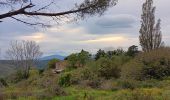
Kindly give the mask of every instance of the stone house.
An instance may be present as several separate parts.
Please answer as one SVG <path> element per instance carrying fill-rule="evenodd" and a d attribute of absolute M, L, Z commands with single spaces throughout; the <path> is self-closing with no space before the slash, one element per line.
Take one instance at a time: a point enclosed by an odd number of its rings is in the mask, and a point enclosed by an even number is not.
<path fill-rule="evenodd" d="M 58 74 L 62 72 L 62 70 L 63 72 L 66 66 L 66 61 L 60 61 L 56 63 L 56 66 L 54 70 L 53 68 L 53 73 L 56 74 Z"/>

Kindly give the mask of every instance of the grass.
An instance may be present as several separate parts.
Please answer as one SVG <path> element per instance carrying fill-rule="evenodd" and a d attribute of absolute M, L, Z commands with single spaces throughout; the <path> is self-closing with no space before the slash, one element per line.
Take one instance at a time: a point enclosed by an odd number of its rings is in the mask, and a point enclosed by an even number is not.
<path fill-rule="evenodd" d="M 57 96 L 52 100 L 95 100 L 93 99 L 100 100 L 104 100 L 101 98 L 109 96 L 114 94 L 114 92 L 110 91 L 99 90 L 95 89 L 97 90 L 89 88 L 84 89 L 86 88 L 74 87 L 67 87 L 69 88 L 65 88 L 66 92 L 67 90 L 69 95 L 67 96 Z"/>
<path fill-rule="evenodd" d="M 100 89 L 95 89 L 85 86 L 86 87 L 79 85 L 73 85 L 68 87 L 62 88 L 66 93 L 66 94 L 62 96 L 57 96 L 55 93 L 55 95 L 48 91 L 51 88 L 56 88 L 55 86 L 57 83 L 57 76 L 53 75 L 48 72 L 43 75 L 44 76 L 39 76 L 37 71 L 32 70 L 30 78 L 28 80 L 24 80 L 16 84 L 11 85 L 7 87 L 2 90 L 5 97 L 10 98 L 4 100 L 170 100 L 170 78 L 165 79 L 161 81 L 162 80 L 151 80 L 147 81 L 137 82 L 138 86 L 133 89 L 131 89 L 121 88 L 104 90 Z M 113 87 L 118 87 L 117 84 L 121 85 L 115 80 L 110 81 L 111 82 Z M 48 80 L 50 79 L 51 81 Z M 106 80 L 105 83 L 106 85 Z M 135 82 L 134 80 L 133 83 Z M 51 92 L 54 93 L 56 92 Z"/>
<path fill-rule="evenodd" d="M 52 99 L 53 100 L 170 100 L 170 90 L 166 89 L 168 90 L 157 88 L 144 88 L 132 90 L 129 89 L 125 89 L 116 91 L 106 91 L 94 89 L 89 89 L 74 87 L 70 87 L 65 89 L 69 92 L 69 95 L 67 96 L 57 96 Z"/>
<path fill-rule="evenodd" d="M 41 89 L 33 87 L 31 88 L 25 88 L 25 89 L 13 86 L 11 86 L 5 89 L 3 93 L 10 98 L 13 98 L 10 100 L 170 100 L 170 90 L 169 86 L 170 84 L 164 84 L 168 86 L 166 86 L 158 88 L 159 87 L 145 88 L 137 88 L 133 90 L 129 89 L 122 89 L 114 91 L 108 90 L 104 90 L 88 88 L 87 87 L 85 88 L 77 86 L 72 86 L 64 88 L 64 91 L 65 89 L 67 95 L 65 96 L 55 96 L 49 99 L 45 99 L 42 97 L 41 99 L 37 99 L 37 95 L 40 96 L 44 94 L 43 89 L 39 90 Z M 165 82 L 164 80 L 163 82 Z"/>

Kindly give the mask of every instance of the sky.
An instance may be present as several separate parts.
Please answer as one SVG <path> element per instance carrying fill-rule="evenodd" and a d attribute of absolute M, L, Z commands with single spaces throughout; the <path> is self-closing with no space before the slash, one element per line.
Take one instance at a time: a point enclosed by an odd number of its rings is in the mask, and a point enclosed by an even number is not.
<path fill-rule="evenodd" d="M 140 22 L 140 18 L 142 10 L 142 5 L 145 0 L 119 0 L 118 4 L 110 9 L 102 16 L 91 17 L 84 20 L 80 20 L 76 22 L 70 23 L 66 23 L 59 25 L 46 29 L 39 29 L 31 27 L 10 19 L 5 19 L 3 23 L 0 23 L 0 46 L 2 55 L 5 55 L 5 51 L 9 48 L 10 41 L 15 40 L 31 40 L 35 41 L 40 45 L 41 49 L 44 53 L 44 56 L 49 55 L 57 54 L 62 55 L 68 55 L 72 53 L 78 52 L 83 49 L 88 51 L 91 53 L 95 53 L 99 49 L 112 50 L 120 47 L 126 49 L 132 45 L 136 45 L 140 47 L 138 38 L 139 36 Z M 156 19 L 160 18 L 162 20 L 161 24 L 163 37 L 163 41 L 164 41 L 166 46 L 170 45 L 170 8 L 169 3 L 170 5 L 170 0 L 154 0 L 154 4 L 156 7 Z M 60 2 L 62 7 L 68 7 L 70 3 L 64 3 Z M 65 0 L 70 2 L 73 1 L 75 2 L 77 0 Z"/>

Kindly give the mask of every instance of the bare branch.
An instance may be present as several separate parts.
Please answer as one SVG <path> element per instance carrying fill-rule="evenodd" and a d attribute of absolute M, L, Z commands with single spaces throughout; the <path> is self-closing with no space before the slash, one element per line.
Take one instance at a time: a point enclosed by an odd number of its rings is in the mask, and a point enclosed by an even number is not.
<path fill-rule="evenodd" d="M 35 23 L 32 23 L 24 21 L 14 17 L 11 17 L 11 18 L 23 23 L 27 25 L 34 26 L 38 26 L 36 25 L 43 27 L 50 27 L 50 25 L 47 25 L 43 23 L 37 23 L 39 22 Z"/>

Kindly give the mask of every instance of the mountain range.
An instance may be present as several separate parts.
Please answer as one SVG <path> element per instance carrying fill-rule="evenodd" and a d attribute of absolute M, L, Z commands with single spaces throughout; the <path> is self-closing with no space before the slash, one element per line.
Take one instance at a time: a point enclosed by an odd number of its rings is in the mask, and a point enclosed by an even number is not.
<path fill-rule="evenodd" d="M 46 56 L 39 59 L 42 60 L 48 60 L 55 59 L 64 60 L 66 56 L 56 55 L 49 55 L 51 56 Z"/>

